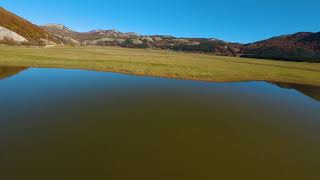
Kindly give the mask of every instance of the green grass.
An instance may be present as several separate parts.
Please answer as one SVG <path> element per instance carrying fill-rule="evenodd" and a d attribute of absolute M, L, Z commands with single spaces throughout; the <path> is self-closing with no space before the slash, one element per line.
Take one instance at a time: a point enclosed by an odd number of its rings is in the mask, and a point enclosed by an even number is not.
<path fill-rule="evenodd" d="M 94 47 L 54 47 L 48 48 L 26 47 L 14 47 L 0 46 L 0 65 L 13 66 L 59 68 L 82 69 L 104 71 L 115 72 L 138 75 L 165 77 L 171 78 L 186 79 L 219 82 L 254 81 L 256 80 L 313 85 L 320 86 L 320 64 L 312 63 L 290 62 L 226 57 L 201 54 L 195 54 L 169 51 L 145 49 L 131 49 L 110 47 L 106 48 Z"/>

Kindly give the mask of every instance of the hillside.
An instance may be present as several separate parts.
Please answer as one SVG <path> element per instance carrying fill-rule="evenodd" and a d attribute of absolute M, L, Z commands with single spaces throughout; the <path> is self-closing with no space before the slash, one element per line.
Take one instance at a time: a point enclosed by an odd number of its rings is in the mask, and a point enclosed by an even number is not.
<path fill-rule="evenodd" d="M 115 46 L 131 48 L 144 48 L 165 49 L 188 52 L 193 52 L 212 53 L 217 55 L 230 56 L 238 56 L 252 58 L 280 60 L 293 61 L 316 62 L 320 62 L 320 32 L 316 33 L 304 32 L 288 35 L 280 36 L 257 42 L 249 44 L 230 43 L 225 41 L 213 38 L 180 38 L 167 35 L 142 35 L 131 32 L 126 33 L 115 30 L 94 30 L 87 32 L 80 32 L 74 31 L 61 24 L 50 24 L 40 27 L 0 7 L 0 44 L 5 44 L 10 45 L 19 44 L 40 46 L 47 45 L 62 44 L 76 46 Z"/>
<path fill-rule="evenodd" d="M 243 57 L 261 58 L 270 59 L 280 60 L 295 61 L 320 62 L 320 32 L 316 33 L 304 32 L 300 32 L 302 33 L 297 33 L 292 35 L 288 35 L 276 37 L 266 40 L 246 45 L 243 50 Z"/>
<path fill-rule="evenodd" d="M 25 44 L 34 45 L 45 45 L 47 40 L 55 42 L 60 42 L 59 40 L 41 28 L 18 16 L 8 11 L 1 7 L 0 8 L 0 27 L 2 27 L 13 32 L 26 39 L 27 39 L 27 43 L 26 41 Z M 7 38 L 1 43 L 12 43 L 14 42 L 10 42 L 11 38 Z"/>
<path fill-rule="evenodd" d="M 95 30 L 88 32 L 78 32 L 71 30 L 63 25 L 57 24 L 51 24 L 42 27 L 57 37 L 63 40 L 65 44 L 88 46 L 115 46 L 135 48 L 149 48 L 166 49 L 189 52 L 198 52 L 213 53 L 217 55 L 230 56 L 239 56 L 252 58 L 267 59 L 293 61 L 320 62 L 320 33 L 299 33 L 291 35 L 286 35 L 273 38 L 246 45 L 242 44 L 226 42 L 222 40 L 211 38 L 180 38 L 164 35 L 157 35 L 145 36 L 134 33 L 125 33 L 114 30 Z"/>
<path fill-rule="evenodd" d="M 92 46 L 117 46 L 135 48 L 149 48 L 168 49 L 181 51 L 202 52 L 207 52 L 225 55 L 236 56 L 240 51 L 241 45 L 233 43 L 228 43 L 221 40 L 209 38 L 179 38 L 171 36 L 165 35 L 156 35 L 146 36 L 131 32 L 127 33 L 122 32 L 115 30 L 95 30 L 88 32 L 77 32 L 70 29 L 63 25 L 59 24 L 49 24 L 42 27 L 44 29 L 49 32 L 53 34 L 57 37 L 63 40 L 65 44 L 73 45 Z"/>

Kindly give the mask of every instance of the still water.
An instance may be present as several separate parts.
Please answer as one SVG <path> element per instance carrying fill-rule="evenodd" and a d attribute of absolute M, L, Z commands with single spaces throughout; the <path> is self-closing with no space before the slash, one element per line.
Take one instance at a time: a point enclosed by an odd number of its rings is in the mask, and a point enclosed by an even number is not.
<path fill-rule="evenodd" d="M 0 180 L 83 180 L 107 179 L 112 180 L 129 180 L 133 179 L 146 180 L 202 180 L 225 179 L 316 180 L 320 179 L 320 88 L 287 84 L 275 84 L 263 82 L 225 83 L 211 83 L 124 75 L 111 73 L 77 70 L 22 68 L 1 67 L 0 75 Z"/>

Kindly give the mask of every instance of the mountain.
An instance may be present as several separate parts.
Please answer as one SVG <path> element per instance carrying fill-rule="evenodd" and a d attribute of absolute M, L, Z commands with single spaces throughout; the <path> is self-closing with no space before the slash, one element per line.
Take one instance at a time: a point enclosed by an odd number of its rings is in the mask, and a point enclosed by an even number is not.
<path fill-rule="evenodd" d="M 320 32 L 316 33 L 305 32 L 301 32 L 295 34 L 276 37 L 266 40 L 246 45 L 243 49 L 242 53 L 243 53 L 242 57 L 246 57 L 259 58 L 280 60 L 295 61 L 318 62 L 320 62 Z"/>
<path fill-rule="evenodd" d="M 167 35 L 142 35 L 132 32 L 127 33 L 114 30 L 95 30 L 87 32 L 80 32 L 74 31 L 67 27 L 61 24 L 49 24 L 40 27 L 0 7 L 0 44 L 14 45 L 16 44 L 41 46 L 46 45 L 50 45 L 61 44 L 77 46 L 117 46 L 133 48 L 147 48 L 168 49 L 189 52 L 198 52 L 213 53 L 217 55 L 230 56 L 238 56 L 252 58 L 270 59 L 292 61 L 320 62 L 320 33 L 302 32 L 290 35 L 280 36 L 265 40 L 249 44 L 230 43 L 225 41 L 213 38 L 180 38 Z"/>
<path fill-rule="evenodd" d="M 205 52 L 210 52 L 223 55 L 229 55 L 236 56 L 240 51 L 242 45 L 234 43 L 228 43 L 221 40 L 208 38 L 179 38 L 171 36 L 165 35 L 156 35 L 146 36 L 131 32 L 127 33 L 122 32 L 115 30 L 95 30 L 87 32 L 77 32 L 70 29 L 63 25 L 59 24 L 49 24 L 42 27 L 43 29 L 53 34 L 58 38 L 62 39 L 65 44 L 74 45 L 80 45 L 85 46 L 89 45 L 96 46 L 117 46 L 135 48 L 150 48 L 169 49 L 182 51 Z"/>
<path fill-rule="evenodd" d="M 105 38 L 114 38 L 114 42 L 118 39 L 121 39 L 117 41 L 123 42 L 122 39 L 132 38 L 136 38 L 140 36 L 134 33 L 122 33 L 118 31 L 114 30 L 94 30 L 89 32 L 85 32 L 83 33 L 74 31 L 61 24 L 48 24 L 44 26 L 41 27 L 45 30 L 53 34 L 58 38 L 62 39 L 64 43 L 64 44 L 75 45 L 100 45 L 102 46 L 104 42 L 106 46 L 108 42 L 112 42 L 110 40 Z"/>
<path fill-rule="evenodd" d="M 55 42 L 58 43 L 61 41 L 52 35 L 41 28 L 18 16 L 8 11 L 1 7 L 0 8 L 0 43 L 7 44 L 15 44 L 38 45 L 43 45 L 53 43 Z"/>
<path fill-rule="evenodd" d="M 164 35 L 157 35 L 145 36 L 134 33 L 125 33 L 114 30 L 95 30 L 88 32 L 78 32 L 71 30 L 63 25 L 57 24 L 50 24 L 42 27 L 47 31 L 53 34 L 57 37 L 63 40 L 65 44 L 88 46 L 86 45 L 99 46 L 116 46 L 136 48 L 152 48 L 167 49 L 190 52 L 200 52 L 213 53 L 217 55 L 232 56 L 239 56 L 251 58 L 270 59 L 292 61 L 320 62 L 320 33 L 315 33 L 305 32 L 281 36 L 245 45 L 236 43 L 230 43 L 222 40 L 211 38 L 180 38 Z"/>

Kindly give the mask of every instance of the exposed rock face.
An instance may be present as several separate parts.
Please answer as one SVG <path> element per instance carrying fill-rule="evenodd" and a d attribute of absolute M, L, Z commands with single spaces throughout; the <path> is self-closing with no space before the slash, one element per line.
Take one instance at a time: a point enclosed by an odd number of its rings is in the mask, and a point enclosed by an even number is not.
<path fill-rule="evenodd" d="M 25 44 L 37 46 L 41 46 L 45 45 L 41 39 L 46 39 L 50 41 L 58 43 L 60 41 L 57 39 L 52 35 L 38 26 L 33 24 L 26 20 L 8 11 L 1 7 L 0 8 L 0 22 L 2 38 L 10 38 L 5 40 L 7 41 L 8 40 L 12 42 L 18 43 L 26 42 Z"/>
<path fill-rule="evenodd" d="M 99 42 L 100 41 L 113 42 L 116 40 L 113 38 L 101 38 L 103 39 L 94 40 Z"/>
<path fill-rule="evenodd" d="M 132 36 L 135 37 L 139 37 L 141 36 L 137 33 L 131 32 L 127 33 L 124 34 L 131 36 L 132 38 Z"/>
<path fill-rule="evenodd" d="M 222 40 L 215 38 L 211 38 L 210 41 L 215 41 L 220 42 L 218 41 L 223 42 Z"/>
<path fill-rule="evenodd" d="M 90 35 L 90 36 L 98 38 L 98 37 L 102 38 L 100 37 L 130 37 L 130 35 L 121 32 L 116 30 L 92 30 L 94 31 L 87 32 L 84 34 Z"/>
<path fill-rule="evenodd" d="M 99 46 L 119 46 L 123 44 L 125 41 L 126 43 L 126 39 L 124 39 L 118 38 L 120 39 L 114 38 L 102 38 L 100 39 L 95 40 L 89 41 L 91 40 L 87 40 L 83 42 L 82 41 L 82 45 L 86 45 Z"/>
<path fill-rule="evenodd" d="M 66 42 L 68 44 L 80 46 L 82 44 L 80 42 L 70 37 L 63 37 L 64 42 Z"/>
<path fill-rule="evenodd" d="M 131 39 L 131 42 L 136 45 L 144 44 L 142 43 L 144 42 L 138 39 Z"/>
<path fill-rule="evenodd" d="M 158 42 L 163 40 L 163 38 L 159 37 L 154 37 L 153 39 Z"/>
<path fill-rule="evenodd" d="M 4 40 L 6 39 L 13 40 L 15 42 L 20 43 L 24 42 L 28 42 L 28 40 L 27 39 L 12 31 L 11 31 L 6 28 L 0 26 L 0 40 Z"/>
<path fill-rule="evenodd" d="M 81 45 L 84 46 L 90 45 L 89 44 L 90 40 L 86 40 L 82 42 Z"/>
<path fill-rule="evenodd" d="M 117 42 L 121 44 L 125 42 L 127 40 L 123 39 L 116 39 Z"/>
<path fill-rule="evenodd" d="M 80 46 L 81 44 L 80 42 L 72 38 L 67 36 L 63 36 L 55 34 L 56 37 L 60 39 L 63 43 L 69 45 Z"/>
<path fill-rule="evenodd" d="M 153 39 L 151 37 L 145 36 L 147 37 L 142 37 L 141 40 L 149 42 L 153 42 Z"/>
<path fill-rule="evenodd" d="M 49 32 L 63 36 L 69 37 L 79 42 L 83 45 L 108 46 L 118 46 L 136 48 L 151 48 L 170 49 L 179 51 L 200 52 L 214 53 L 214 54 L 230 56 L 239 56 L 272 59 L 280 59 L 292 61 L 299 61 L 320 62 L 320 33 L 300 33 L 276 37 L 266 40 L 246 45 L 226 42 L 215 38 L 178 38 L 168 35 L 162 35 L 144 36 L 134 33 L 125 33 L 115 30 L 96 30 L 84 33 L 76 32 L 69 29 L 62 25 L 51 25 L 51 27 L 45 27 Z"/>
<path fill-rule="evenodd" d="M 172 41 L 179 43 L 190 43 L 190 41 L 186 39 L 175 39 Z"/>
<path fill-rule="evenodd" d="M 115 30 L 95 30 L 87 32 L 79 32 L 73 31 L 63 25 L 50 25 L 48 26 L 43 26 L 43 28 L 61 38 L 65 44 L 79 45 L 79 43 L 84 46 L 88 45 L 95 46 L 118 46 L 134 48 L 150 48 L 169 49 L 181 51 L 186 51 L 207 52 L 220 54 L 225 55 L 236 56 L 235 52 L 239 51 L 234 48 L 238 48 L 241 46 L 239 44 L 235 44 L 227 43 L 223 41 L 215 39 L 197 38 L 177 38 L 172 36 L 166 35 L 142 36 L 136 33 L 125 33 Z M 224 48 L 229 47 L 231 48 Z"/>
<path fill-rule="evenodd" d="M 101 38 L 101 39 L 90 41 L 86 41 L 85 44 L 88 45 L 104 45 L 102 44 L 108 45 L 106 44 L 110 42 L 114 42 L 117 40 L 113 38 Z"/>
<path fill-rule="evenodd" d="M 41 39 L 41 41 L 42 41 L 44 45 L 48 46 L 52 46 L 57 45 L 56 43 L 46 39 Z"/>
<path fill-rule="evenodd" d="M 179 51 L 200 52 L 214 53 L 219 55 L 236 56 L 250 57 L 266 59 L 271 59 L 291 61 L 320 62 L 320 33 L 302 32 L 294 34 L 280 36 L 257 42 L 245 45 L 243 44 L 226 42 L 215 38 L 178 38 L 168 35 L 163 35 L 143 36 L 133 32 L 126 33 L 115 30 L 96 30 L 88 32 L 77 32 L 72 30 L 61 24 L 50 24 L 40 27 L 0 7 L 0 40 L 2 44 L 23 44 L 36 46 L 53 45 L 57 44 L 80 45 L 113 46 L 118 46 L 136 48 L 149 48 L 170 49 Z"/>
<path fill-rule="evenodd" d="M 188 44 L 190 46 L 197 46 L 201 44 L 200 42 L 193 42 Z"/>
<path fill-rule="evenodd" d="M 70 29 L 62 24 L 46 24 L 45 26 L 58 29 L 62 30 L 66 30 L 70 31 Z"/>

